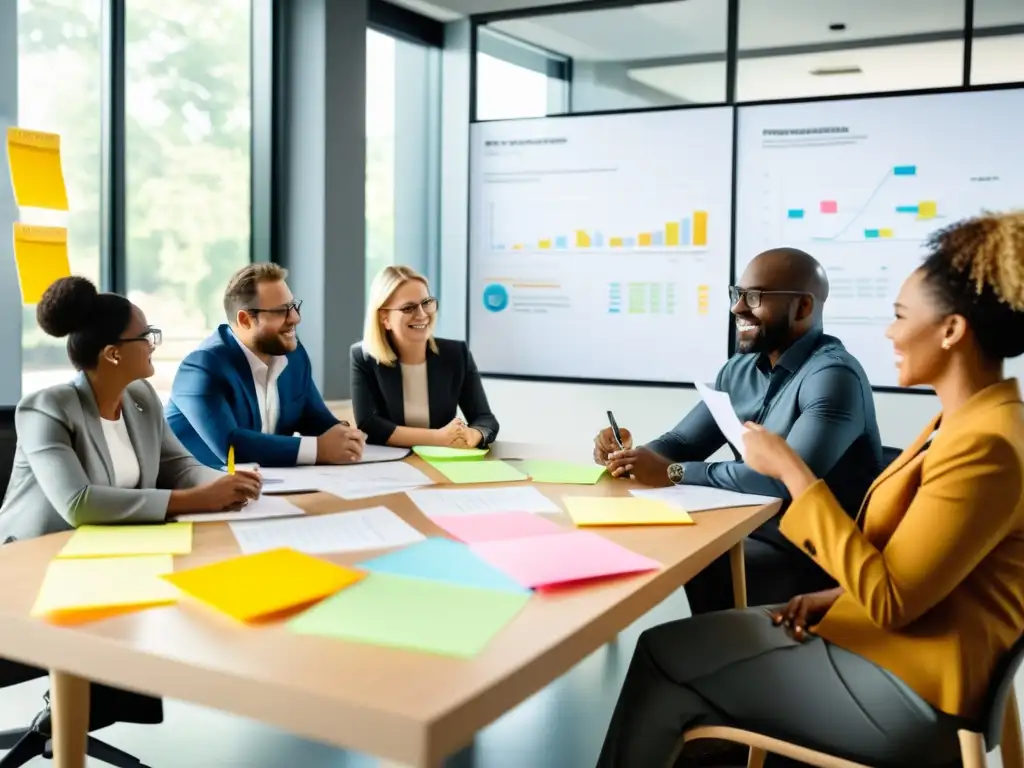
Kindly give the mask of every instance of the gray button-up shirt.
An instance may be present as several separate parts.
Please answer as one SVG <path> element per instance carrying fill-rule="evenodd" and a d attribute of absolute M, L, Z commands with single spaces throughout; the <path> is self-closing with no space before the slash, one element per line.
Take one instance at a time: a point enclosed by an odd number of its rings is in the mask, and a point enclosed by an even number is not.
<path fill-rule="evenodd" d="M 741 421 L 753 421 L 782 436 L 817 476 L 824 479 L 846 511 L 855 517 L 868 488 L 883 467 L 882 449 L 870 384 L 862 367 L 837 338 L 815 331 L 806 334 L 783 353 L 773 368 L 765 354 L 736 354 L 721 368 L 714 386 L 728 393 Z M 706 459 L 727 442 L 705 405 L 701 402 L 674 428 L 646 446 L 667 459 L 685 465 L 684 483 L 779 497 L 788 502 L 789 496 L 783 483 L 758 473 L 744 464 L 733 446 L 737 460 L 708 463 Z"/>

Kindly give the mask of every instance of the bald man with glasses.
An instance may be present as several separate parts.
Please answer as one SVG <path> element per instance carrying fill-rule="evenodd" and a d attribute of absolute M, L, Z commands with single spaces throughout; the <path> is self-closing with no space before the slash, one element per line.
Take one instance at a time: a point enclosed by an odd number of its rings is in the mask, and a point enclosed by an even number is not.
<path fill-rule="evenodd" d="M 295 300 L 286 283 L 287 271 L 276 264 L 258 263 L 245 266 L 232 277 L 225 291 L 224 306 L 228 321 L 184 360 L 176 373 L 166 413 L 168 422 L 180 441 L 202 462 L 212 467 L 224 467 L 231 447 L 236 461 L 270 467 L 358 462 L 362 456 L 366 435 L 337 418 L 329 411 L 313 380 L 310 361 L 297 336 L 303 302 Z"/>
<path fill-rule="evenodd" d="M 869 486 L 882 469 L 882 449 L 870 385 L 862 367 L 837 338 L 824 334 L 822 315 L 829 288 L 824 269 L 811 255 L 793 248 L 778 248 L 761 253 L 751 261 L 737 285 L 730 288 L 737 343 L 736 353 L 719 372 L 714 388 L 728 393 L 741 421 L 753 421 L 783 436 L 814 472 L 825 480 L 847 512 L 855 517 Z M 781 498 L 784 511 L 790 499 L 784 485 L 747 467 L 733 445 L 734 461 L 706 461 L 727 442 L 704 403 L 699 403 L 677 426 L 644 446 L 634 448 L 629 430 L 620 430 L 621 449 L 609 427 L 595 437 L 594 459 L 617 477 L 630 476 L 647 486 L 697 485 Z M 752 606 L 783 603 L 796 595 L 834 587 L 831 578 L 778 532 L 778 515 L 748 537 L 745 547 L 748 601 Z M 728 556 L 714 562 L 685 587 L 694 615 L 734 606 Z"/>

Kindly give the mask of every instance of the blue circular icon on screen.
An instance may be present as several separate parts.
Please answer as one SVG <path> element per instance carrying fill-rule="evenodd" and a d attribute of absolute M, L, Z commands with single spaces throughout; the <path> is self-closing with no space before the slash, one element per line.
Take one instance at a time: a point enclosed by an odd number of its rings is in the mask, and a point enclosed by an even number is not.
<path fill-rule="evenodd" d="M 509 296 L 508 292 L 504 286 L 499 284 L 491 284 L 486 287 L 483 292 L 483 303 L 486 309 L 492 312 L 499 312 L 507 308 L 509 301 Z"/>

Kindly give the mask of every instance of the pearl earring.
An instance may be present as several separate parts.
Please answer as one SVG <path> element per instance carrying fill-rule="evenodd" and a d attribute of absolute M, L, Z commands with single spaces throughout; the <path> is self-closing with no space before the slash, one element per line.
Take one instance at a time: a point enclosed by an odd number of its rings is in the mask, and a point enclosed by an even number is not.
<path fill-rule="evenodd" d="M 950 350 L 951 346 L 948 340 L 943 340 L 941 344 L 942 349 L 947 351 Z"/>

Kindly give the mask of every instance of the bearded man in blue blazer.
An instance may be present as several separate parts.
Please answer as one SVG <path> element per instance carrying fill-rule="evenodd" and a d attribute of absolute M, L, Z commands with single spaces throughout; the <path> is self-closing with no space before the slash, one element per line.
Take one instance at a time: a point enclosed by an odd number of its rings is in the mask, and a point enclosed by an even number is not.
<path fill-rule="evenodd" d="M 175 377 L 165 416 L 176 436 L 202 463 L 218 468 L 226 465 L 229 447 L 233 447 L 235 462 L 271 467 L 358 462 L 362 455 L 366 435 L 331 414 L 313 380 L 310 361 L 295 332 L 301 320 L 301 302 L 296 302 L 285 281 L 288 271 L 273 263 L 255 263 L 236 271 L 225 290 L 224 305 L 228 320 L 183 360 Z"/>

